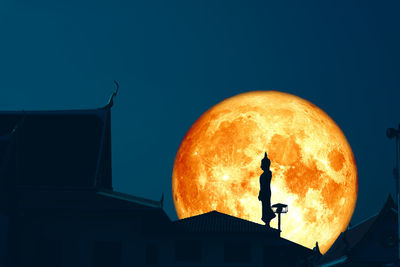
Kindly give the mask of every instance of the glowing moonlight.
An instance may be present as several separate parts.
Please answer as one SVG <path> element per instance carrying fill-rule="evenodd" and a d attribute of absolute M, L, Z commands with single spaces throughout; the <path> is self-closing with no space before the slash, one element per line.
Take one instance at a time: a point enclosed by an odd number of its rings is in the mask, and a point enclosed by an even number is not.
<path fill-rule="evenodd" d="M 216 105 L 203 114 L 188 131 L 183 140 L 176 155 L 173 171 L 172 184 L 174 202 L 178 217 L 183 218 L 215 210 L 255 222 L 261 223 L 261 203 L 258 199 L 260 168 L 260 163 L 266 150 L 271 161 L 272 180 L 271 185 L 272 196 L 271 203 L 284 203 L 289 205 L 289 213 L 282 215 L 282 237 L 312 248 L 318 240 L 322 254 L 326 252 L 341 232 L 345 230 L 354 211 L 357 195 L 357 169 L 351 148 L 341 130 L 327 114 L 310 102 L 290 94 L 273 91 L 258 91 L 241 94 L 227 99 Z M 277 228 L 277 220 L 273 219 L 270 226 Z"/>

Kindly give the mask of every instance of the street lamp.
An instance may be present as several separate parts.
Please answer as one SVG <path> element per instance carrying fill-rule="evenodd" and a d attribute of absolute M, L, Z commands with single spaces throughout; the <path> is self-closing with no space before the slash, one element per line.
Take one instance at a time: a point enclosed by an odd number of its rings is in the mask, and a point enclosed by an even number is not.
<path fill-rule="evenodd" d="M 395 167 L 393 171 L 393 174 L 396 180 L 396 200 L 398 212 L 397 211 L 398 217 L 398 233 L 397 238 L 398 256 L 398 260 L 400 260 L 400 223 L 399 202 L 400 198 L 399 197 L 399 148 L 400 128 L 400 124 L 399 124 L 397 129 L 392 128 L 388 128 L 386 132 L 387 137 L 390 139 L 396 138 L 395 149 L 396 158 L 395 161 Z"/>
<path fill-rule="evenodd" d="M 279 234 L 281 231 L 281 214 L 283 213 L 287 213 L 288 211 L 288 206 L 286 204 L 278 203 L 271 206 L 274 212 L 278 214 L 278 226 Z"/>

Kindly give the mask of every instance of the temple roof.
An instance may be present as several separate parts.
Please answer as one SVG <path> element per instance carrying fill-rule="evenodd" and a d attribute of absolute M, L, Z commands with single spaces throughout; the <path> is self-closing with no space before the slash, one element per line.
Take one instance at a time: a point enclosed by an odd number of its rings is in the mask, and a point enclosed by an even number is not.
<path fill-rule="evenodd" d="M 112 191 L 111 152 L 111 109 L 116 91 L 111 97 L 107 105 L 101 108 L 80 110 L 15 111 L 0 111 L 0 209 L 5 212 L 18 209 L 33 214 L 53 214 L 57 213 L 76 214 L 99 214 L 110 211 L 133 216 L 139 212 L 155 212 L 161 214 L 169 221 L 168 217 L 162 209 L 162 201 L 155 201 L 118 192 Z"/>
<path fill-rule="evenodd" d="M 18 196 L 16 199 L 18 208 L 24 210 L 42 210 L 47 212 L 67 210 L 73 211 L 86 210 L 86 211 L 93 210 L 91 211 L 123 210 L 127 211 L 132 210 L 146 210 L 157 209 L 162 210 L 161 202 L 138 197 L 110 190 L 52 190 L 42 189 L 32 190 L 28 189 L 26 190 L 20 190 L 17 192 Z"/>
<path fill-rule="evenodd" d="M 111 152 L 110 105 L 103 108 L 83 110 L 31 111 L 0 111 L 0 149 L 0 161 L 5 145 L 12 134 L 14 139 L 12 159 L 16 165 L 15 176 L 18 186 L 43 187 L 98 187 L 112 189 L 111 166 Z"/>
<path fill-rule="evenodd" d="M 390 194 L 381 211 L 377 214 L 371 217 L 341 233 L 330 249 L 325 253 L 318 263 L 318 266 L 334 266 L 341 263 L 350 261 L 375 262 L 384 262 L 395 258 L 396 251 L 391 243 L 393 238 L 396 238 L 397 233 L 396 229 L 397 225 L 397 208 Z"/>
<path fill-rule="evenodd" d="M 267 227 L 267 226 L 215 211 L 213 211 L 179 220 L 173 222 L 173 231 L 178 237 L 181 233 L 184 237 L 191 236 L 223 236 L 224 238 L 229 237 L 227 240 L 239 238 L 240 240 L 250 238 L 254 241 L 256 239 L 263 243 L 271 249 L 279 249 L 290 248 L 294 251 L 296 251 L 302 255 L 310 255 L 313 251 L 303 246 L 280 237 L 280 231 L 274 228 Z"/>
<path fill-rule="evenodd" d="M 211 233 L 261 233 L 268 234 L 279 237 L 279 231 L 276 229 L 267 227 L 263 225 L 249 221 L 216 211 L 211 211 L 203 214 L 179 220 L 174 222 L 175 225 L 184 229 L 191 232 L 197 232 L 202 233 L 206 232 Z"/>

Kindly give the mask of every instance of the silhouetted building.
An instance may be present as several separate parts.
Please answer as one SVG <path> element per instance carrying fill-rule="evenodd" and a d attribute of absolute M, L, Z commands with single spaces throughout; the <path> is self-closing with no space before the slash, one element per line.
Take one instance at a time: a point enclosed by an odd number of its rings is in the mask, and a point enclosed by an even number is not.
<path fill-rule="evenodd" d="M 182 262 L 200 262 L 206 266 L 212 265 L 221 266 L 225 264 L 229 266 L 233 263 L 245 266 L 307 266 L 307 257 L 311 256 L 313 252 L 309 249 L 280 237 L 280 231 L 260 224 L 245 220 L 215 211 L 207 213 L 173 222 L 175 232 L 176 246 L 176 259 Z"/>
<path fill-rule="evenodd" d="M 71 111 L 42 111 L 0 112 L 0 266 L 94 266 L 169 266 L 230 265 L 236 263 L 245 266 L 288 266 L 305 265 L 311 250 L 279 237 L 279 231 L 265 226 L 216 212 L 212 212 L 178 221 L 172 223 L 162 208 L 162 201 L 153 201 L 113 191 L 111 171 L 111 140 L 110 115 L 111 103 L 103 108 Z"/>
<path fill-rule="evenodd" d="M 161 231 L 171 222 L 158 201 L 152 201 L 112 191 L 111 164 L 110 104 L 103 108 L 90 110 L 64 111 L 0 112 L 0 191 L 0 200 L 2 233 L 1 245 L 3 258 L 0 265 L 17 266 L 125 266 L 144 265 L 144 259 L 141 261 L 147 239 L 144 235 L 144 228 L 157 222 L 156 231 Z"/>
<path fill-rule="evenodd" d="M 397 208 L 391 196 L 389 196 L 382 210 L 376 215 L 347 230 L 341 234 L 331 247 L 320 259 L 316 265 L 321 266 L 393 266 L 397 259 Z"/>

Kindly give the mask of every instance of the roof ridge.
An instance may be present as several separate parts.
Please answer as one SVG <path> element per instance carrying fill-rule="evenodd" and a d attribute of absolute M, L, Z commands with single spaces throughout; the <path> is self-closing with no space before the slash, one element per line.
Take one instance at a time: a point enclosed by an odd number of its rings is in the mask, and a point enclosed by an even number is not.
<path fill-rule="evenodd" d="M 390 203 L 393 207 L 389 207 L 392 208 L 396 208 L 396 206 L 393 199 L 390 194 L 389 194 L 387 199 L 384 204 L 381 210 L 373 215 L 370 216 L 360 222 L 356 224 L 347 230 L 351 230 L 359 226 L 373 218 L 378 216 L 384 209 L 387 209 L 387 207 Z M 397 213 L 397 210 L 396 211 Z"/>
<path fill-rule="evenodd" d="M 52 112 L 57 113 L 64 113 L 71 112 L 75 113 L 86 112 L 95 112 L 104 109 L 103 105 L 102 107 L 90 108 L 86 108 L 66 109 L 50 109 L 24 110 L 0 110 L 0 115 L 4 115 L 8 114 L 12 115 L 27 114 L 27 115 L 32 114 L 43 114 L 41 113 L 47 114 Z"/>
<path fill-rule="evenodd" d="M 220 212 L 219 212 L 215 210 L 216 213 L 230 217 L 236 219 L 246 222 L 262 226 L 266 226 L 265 225 L 257 223 L 253 221 L 248 220 L 238 217 L 228 214 Z"/>
<path fill-rule="evenodd" d="M 361 239 L 353 246 L 352 251 L 354 251 L 358 249 L 365 241 L 369 236 L 372 231 L 376 228 L 377 224 L 384 214 L 391 210 L 390 204 L 394 205 L 393 204 L 393 200 L 390 195 L 389 195 L 383 207 L 375 217 L 373 221 L 369 227 L 365 232 Z"/>
<path fill-rule="evenodd" d="M 201 216 L 205 216 L 211 214 L 216 214 L 232 218 L 236 220 L 239 220 L 244 222 L 253 224 L 261 226 L 266 226 L 262 224 L 261 224 L 248 220 L 238 217 L 225 213 L 215 210 L 211 210 L 213 211 L 210 211 L 192 216 L 181 219 L 174 221 L 175 224 L 175 222 L 186 221 L 190 219 L 194 219 L 197 218 Z"/>
<path fill-rule="evenodd" d="M 108 190 L 102 189 L 95 192 L 100 195 L 101 195 L 115 198 L 127 201 L 130 201 L 135 202 L 139 204 L 150 206 L 154 208 L 160 208 L 161 206 L 159 201 L 157 201 L 140 197 L 134 196 L 126 193 L 118 192 L 117 192 L 113 190 Z"/>
<path fill-rule="evenodd" d="M 215 210 L 211 210 L 213 211 L 210 211 L 203 213 L 192 216 L 187 217 L 182 219 L 179 219 L 173 222 L 173 223 L 178 222 L 185 221 L 189 219 L 196 218 L 200 216 L 202 216 L 206 214 L 209 214 L 215 212 L 219 213 Z"/>
<path fill-rule="evenodd" d="M 379 215 L 379 212 L 375 214 L 366 218 L 365 219 L 358 223 L 353 226 L 352 226 L 348 229 L 347 229 L 343 232 L 342 233 L 346 232 L 347 231 L 353 230 L 354 228 L 358 227 L 363 224 L 368 222 L 370 220 Z"/>

